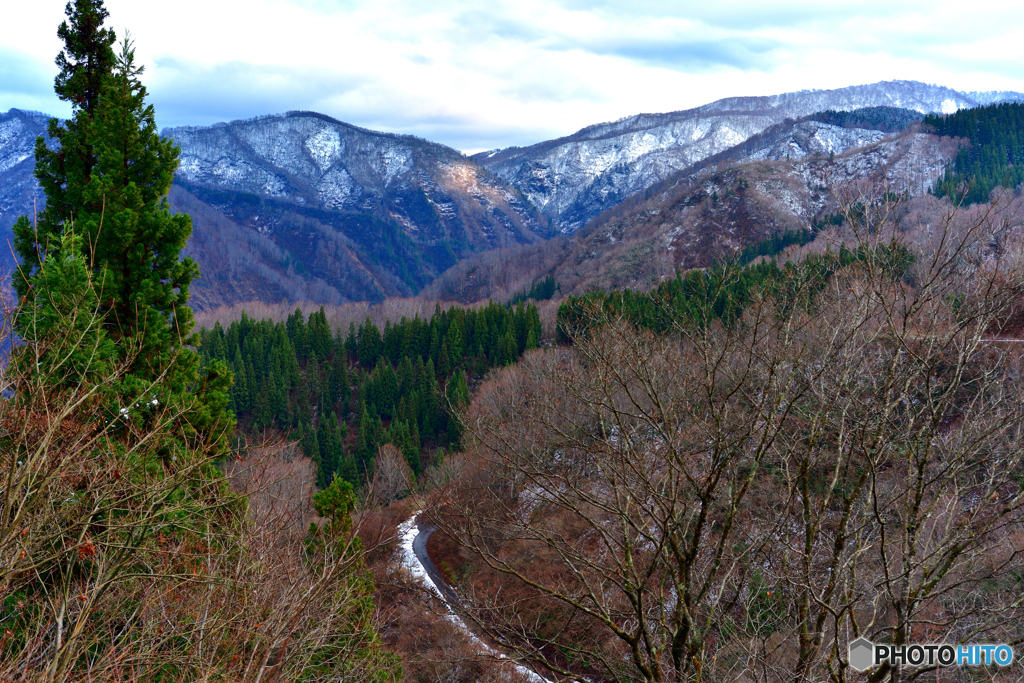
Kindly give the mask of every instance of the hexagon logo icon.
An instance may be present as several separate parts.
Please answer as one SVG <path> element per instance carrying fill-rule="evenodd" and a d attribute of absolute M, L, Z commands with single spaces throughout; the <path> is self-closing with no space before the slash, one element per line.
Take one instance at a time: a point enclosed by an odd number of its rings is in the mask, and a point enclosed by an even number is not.
<path fill-rule="evenodd" d="M 873 665 L 873 644 L 865 638 L 861 637 L 856 640 L 849 643 L 849 663 L 852 668 L 859 672 L 863 672 Z"/>

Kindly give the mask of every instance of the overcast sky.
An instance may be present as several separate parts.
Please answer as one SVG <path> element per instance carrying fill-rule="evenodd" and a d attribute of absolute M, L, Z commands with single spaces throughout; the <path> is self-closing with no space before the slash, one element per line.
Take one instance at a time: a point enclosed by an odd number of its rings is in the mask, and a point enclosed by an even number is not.
<path fill-rule="evenodd" d="M 771 94 L 801 89 L 832 88 L 895 79 L 912 79 L 968 90 L 1024 90 L 1024 2 L 790 1 L 786 2 L 559 0 L 374 0 L 365 2 L 334 0 L 107 0 L 109 23 L 120 35 L 128 28 L 147 71 L 144 77 L 161 126 L 198 125 L 296 109 L 316 111 L 372 129 L 414 134 L 468 151 L 527 144 L 568 134 L 586 125 L 638 113 L 685 109 L 728 96 Z M 55 32 L 63 16 L 65 0 L 0 0 L 0 112 L 15 106 L 65 116 L 69 110 L 53 96 L 54 58 L 61 46 Z"/>

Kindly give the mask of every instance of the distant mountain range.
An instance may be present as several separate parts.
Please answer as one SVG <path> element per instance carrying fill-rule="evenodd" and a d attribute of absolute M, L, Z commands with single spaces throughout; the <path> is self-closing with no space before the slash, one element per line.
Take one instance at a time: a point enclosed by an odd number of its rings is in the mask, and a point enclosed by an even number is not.
<path fill-rule="evenodd" d="M 891 192 L 915 196 L 914 206 L 932 209 L 943 201 L 927 193 L 962 143 L 923 132 L 908 109 L 877 108 L 853 111 L 849 117 L 816 115 L 775 125 L 747 141 L 665 179 L 602 213 L 577 232 L 540 244 L 472 255 L 429 284 L 425 293 L 432 298 L 469 302 L 490 298 L 506 300 L 545 277 L 553 277 L 563 295 L 580 294 L 596 289 L 647 289 L 675 275 L 676 271 L 709 266 L 722 259 L 739 257 L 746 249 L 787 233 L 810 241 L 812 224 L 827 226 L 837 206 L 829 186 L 840 189 L 854 181 L 880 182 Z M 820 121 L 824 119 L 856 119 L 862 127 L 846 128 Z M 882 120 L 908 122 L 904 130 L 884 132 Z"/>
<path fill-rule="evenodd" d="M 205 278 L 195 290 L 201 306 L 257 299 L 271 301 L 306 299 L 335 303 L 410 295 L 465 256 L 484 250 L 540 241 L 552 234 L 546 219 L 525 201 L 519 191 L 451 148 L 414 137 L 368 131 L 310 112 L 293 113 L 200 128 L 176 128 L 163 131 L 183 148 L 171 205 L 194 216 L 195 234 L 188 251 L 198 260 Z"/>
<path fill-rule="evenodd" d="M 694 109 L 660 114 L 640 114 L 617 121 L 587 127 L 569 136 L 521 148 L 515 147 L 476 154 L 474 159 L 523 192 L 563 233 L 571 234 L 603 211 L 667 177 L 737 145 L 775 124 L 828 110 L 845 111 L 871 107 L 890 107 L 925 113 L 951 113 L 960 109 L 1008 101 L 1024 101 L 1024 94 L 1013 92 L 960 92 L 944 87 L 909 81 L 892 81 L 832 90 L 804 91 L 765 97 L 737 97 L 724 99 Z"/>
<path fill-rule="evenodd" d="M 45 200 L 33 174 L 34 166 L 34 148 L 36 138 L 45 134 L 48 118 L 45 114 L 14 109 L 0 116 L 0 273 L 5 283 L 16 266 L 16 262 L 10 242 L 12 235 L 11 228 L 19 215 L 32 216 L 36 207 L 41 208 Z"/>
<path fill-rule="evenodd" d="M 181 164 L 171 196 L 172 207 L 193 215 L 194 233 L 187 251 L 199 262 L 203 277 L 193 288 L 193 303 L 201 308 L 252 300 L 344 302 L 414 294 L 462 259 L 498 248 L 543 254 L 545 240 L 558 233 L 571 234 L 621 202 L 710 165 L 747 160 L 798 160 L 871 146 L 928 112 L 945 112 L 1004 101 L 1024 101 L 1024 94 L 1009 92 L 961 92 L 908 80 L 824 91 L 800 92 L 767 97 L 728 98 L 689 111 L 638 115 L 585 128 L 572 135 L 523 148 L 497 150 L 468 157 L 448 147 L 414 137 L 369 131 L 312 112 L 297 112 L 209 126 L 165 129 L 182 147 Z M 0 115 L 0 240 L 9 235 L 15 216 L 30 214 L 42 198 L 32 176 L 34 139 L 45 132 L 46 115 L 15 110 Z M 9 249 L 0 249 L 0 265 L 10 270 L 15 265 Z M 768 220 L 764 230 L 779 228 Z M 696 248 L 680 243 L 676 250 Z"/>

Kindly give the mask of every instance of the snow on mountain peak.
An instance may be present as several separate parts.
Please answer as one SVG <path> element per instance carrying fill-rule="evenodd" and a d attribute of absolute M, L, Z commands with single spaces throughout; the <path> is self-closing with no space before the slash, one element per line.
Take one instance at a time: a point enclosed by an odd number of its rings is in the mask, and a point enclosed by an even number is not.
<path fill-rule="evenodd" d="M 305 146 L 314 161 L 322 171 L 326 171 L 339 156 L 343 149 L 342 141 L 338 131 L 326 126 L 306 140 Z"/>
<path fill-rule="evenodd" d="M 1024 93 L 964 93 L 949 88 L 912 81 L 890 81 L 831 90 L 800 91 L 765 97 L 731 97 L 689 110 L 657 114 L 638 114 L 614 122 L 590 125 L 569 136 L 523 148 L 511 148 L 473 157 L 506 181 L 520 188 L 564 233 L 572 233 L 605 209 L 673 174 L 726 150 L 788 119 L 797 119 L 828 110 L 847 111 L 870 107 L 895 107 L 923 113 L 953 113 L 963 108 L 1005 101 L 1024 100 Z"/>

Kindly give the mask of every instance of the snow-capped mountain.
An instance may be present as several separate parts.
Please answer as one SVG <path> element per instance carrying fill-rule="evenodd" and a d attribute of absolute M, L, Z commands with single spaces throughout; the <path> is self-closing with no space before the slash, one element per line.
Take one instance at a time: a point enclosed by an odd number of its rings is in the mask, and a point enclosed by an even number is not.
<path fill-rule="evenodd" d="M 45 200 L 33 175 L 34 163 L 34 149 L 36 138 L 45 134 L 48 117 L 43 114 L 13 109 L 6 113 L 0 113 L 0 277 L 5 281 L 16 265 L 11 247 L 8 243 L 11 237 L 11 229 L 17 217 L 22 215 L 33 216 L 34 204 L 41 208 Z"/>
<path fill-rule="evenodd" d="M 481 250 L 538 241 L 551 234 L 545 220 L 524 202 L 519 192 L 453 149 L 418 138 L 370 131 L 307 111 L 198 128 L 177 128 L 164 130 L 182 149 L 172 203 L 195 214 L 198 201 L 207 206 L 201 213 L 215 210 L 237 226 L 256 233 L 262 245 L 247 256 L 224 254 L 223 246 L 209 236 L 196 235 L 189 248 L 201 265 L 212 259 L 222 271 L 225 255 L 239 272 L 219 284 L 220 294 L 207 304 L 253 297 L 296 298 L 295 287 L 284 282 L 298 278 L 334 302 L 409 295 L 465 255 Z M 245 280 L 253 262 L 261 263 L 264 285 L 253 292 Z M 196 293 L 201 301 L 206 294 L 201 284 Z"/>
<path fill-rule="evenodd" d="M 409 295 L 464 256 L 480 250 L 538 241 L 551 234 L 545 219 L 523 201 L 520 192 L 453 149 L 417 138 L 369 131 L 318 114 L 295 112 L 205 127 L 176 128 L 163 131 L 181 146 L 180 166 L 171 195 L 172 208 L 192 214 L 194 229 L 187 251 L 199 264 L 204 277 L 193 285 L 193 304 L 202 307 L 253 299 L 273 301 L 311 299 L 332 303 Z M 33 176 L 35 138 L 45 133 L 47 116 L 13 110 L 0 116 L 0 230 L 7 241 L 15 218 L 42 207 L 43 199 Z M 0 263 L 9 273 L 15 264 L 9 247 L 0 248 Z"/>
<path fill-rule="evenodd" d="M 558 229 L 570 234 L 609 207 L 643 198 L 644 191 L 722 164 L 760 160 L 794 162 L 841 156 L 852 150 L 875 148 L 928 112 L 942 112 L 1005 101 L 1024 101 L 1024 94 L 1009 92 L 964 92 L 902 80 L 834 90 L 724 99 L 692 110 L 660 114 L 642 114 L 585 128 L 566 138 L 466 157 L 450 148 L 417 138 L 365 130 L 316 113 L 296 112 L 204 127 L 187 127 L 164 130 L 182 146 L 181 165 L 171 195 L 172 206 L 193 216 L 194 231 L 187 250 L 199 263 L 204 277 L 192 287 L 193 303 L 200 308 L 250 300 L 343 302 L 413 294 L 463 257 L 489 249 L 538 243 Z M 47 116 L 13 110 L 0 116 L 0 240 L 8 239 L 14 219 L 41 206 L 42 198 L 32 174 L 34 140 L 45 132 Z M 9 271 L 15 266 L 10 248 L 0 248 L 0 266 Z"/>
<path fill-rule="evenodd" d="M 462 261 L 427 287 L 427 296 L 468 302 L 522 291 L 540 278 L 552 275 L 565 295 L 605 289 L 647 289 L 690 268 L 706 267 L 786 231 L 802 232 L 833 217 L 836 206 L 832 191 L 864 182 L 876 183 L 897 194 L 908 193 L 912 210 L 942 213 L 945 201 L 928 193 L 963 143 L 910 128 L 900 133 L 885 135 L 879 130 L 837 127 L 814 119 L 780 124 L 717 157 L 717 162 L 678 173 L 600 215 L 584 229 L 541 245 L 527 245 L 503 252 L 501 263 L 487 252 Z M 843 144 L 848 149 L 831 154 L 817 153 Z M 513 277 L 507 273 L 506 262 L 519 266 Z M 837 130 L 847 132 L 848 138 L 833 137 Z"/>
<path fill-rule="evenodd" d="M 448 193 L 466 191 L 476 195 L 483 208 L 495 215 L 495 210 L 509 212 L 510 221 L 501 221 L 502 227 L 531 232 L 542 231 L 534 216 L 525 210 L 515 192 L 452 149 L 421 139 L 366 130 L 310 112 L 291 113 L 200 128 L 165 129 L 163 135 L 174 138 L 182 150 L 178 178 L 188 183 L 253 194 L 331 209 L 383 210 L 404 224 L 409 217 L 396 198 L 412 189 L 421 189 L 444 222 L 460 213 L 455 198 Z M 412 237 L 418 232 L 417 226 L 408 226 Z M 501 243 L 501 239 L 493 230 L 489 236 Z"/>
<path fill-rule="evenodd" d="M 641 114 L 613 122 L 589 126 L 567 137 L 523 148 L 511 148 L 474 155 L 474 159 L 520 189 L 562 232 L 572 233 L 602 211 L 669 176 L 739 144 L 775 124 L 828 110 L 845 111 L 869 107 L 892 107 L 924 113 L 952 113 L 960 109 L 999 102 L 1024 100 L 1024 93 L 963 93 L 949 88 L 910 81 L 892 81 L 832 90 L 804 91 L 764 97 L 737 97 L 724 99 L 694 109 L 661 114 Z M 840 152 L 845 146 L 829 149 L 825 138 L 850 138 L 833 130 L 820 135 L 823 151 Z"/>

